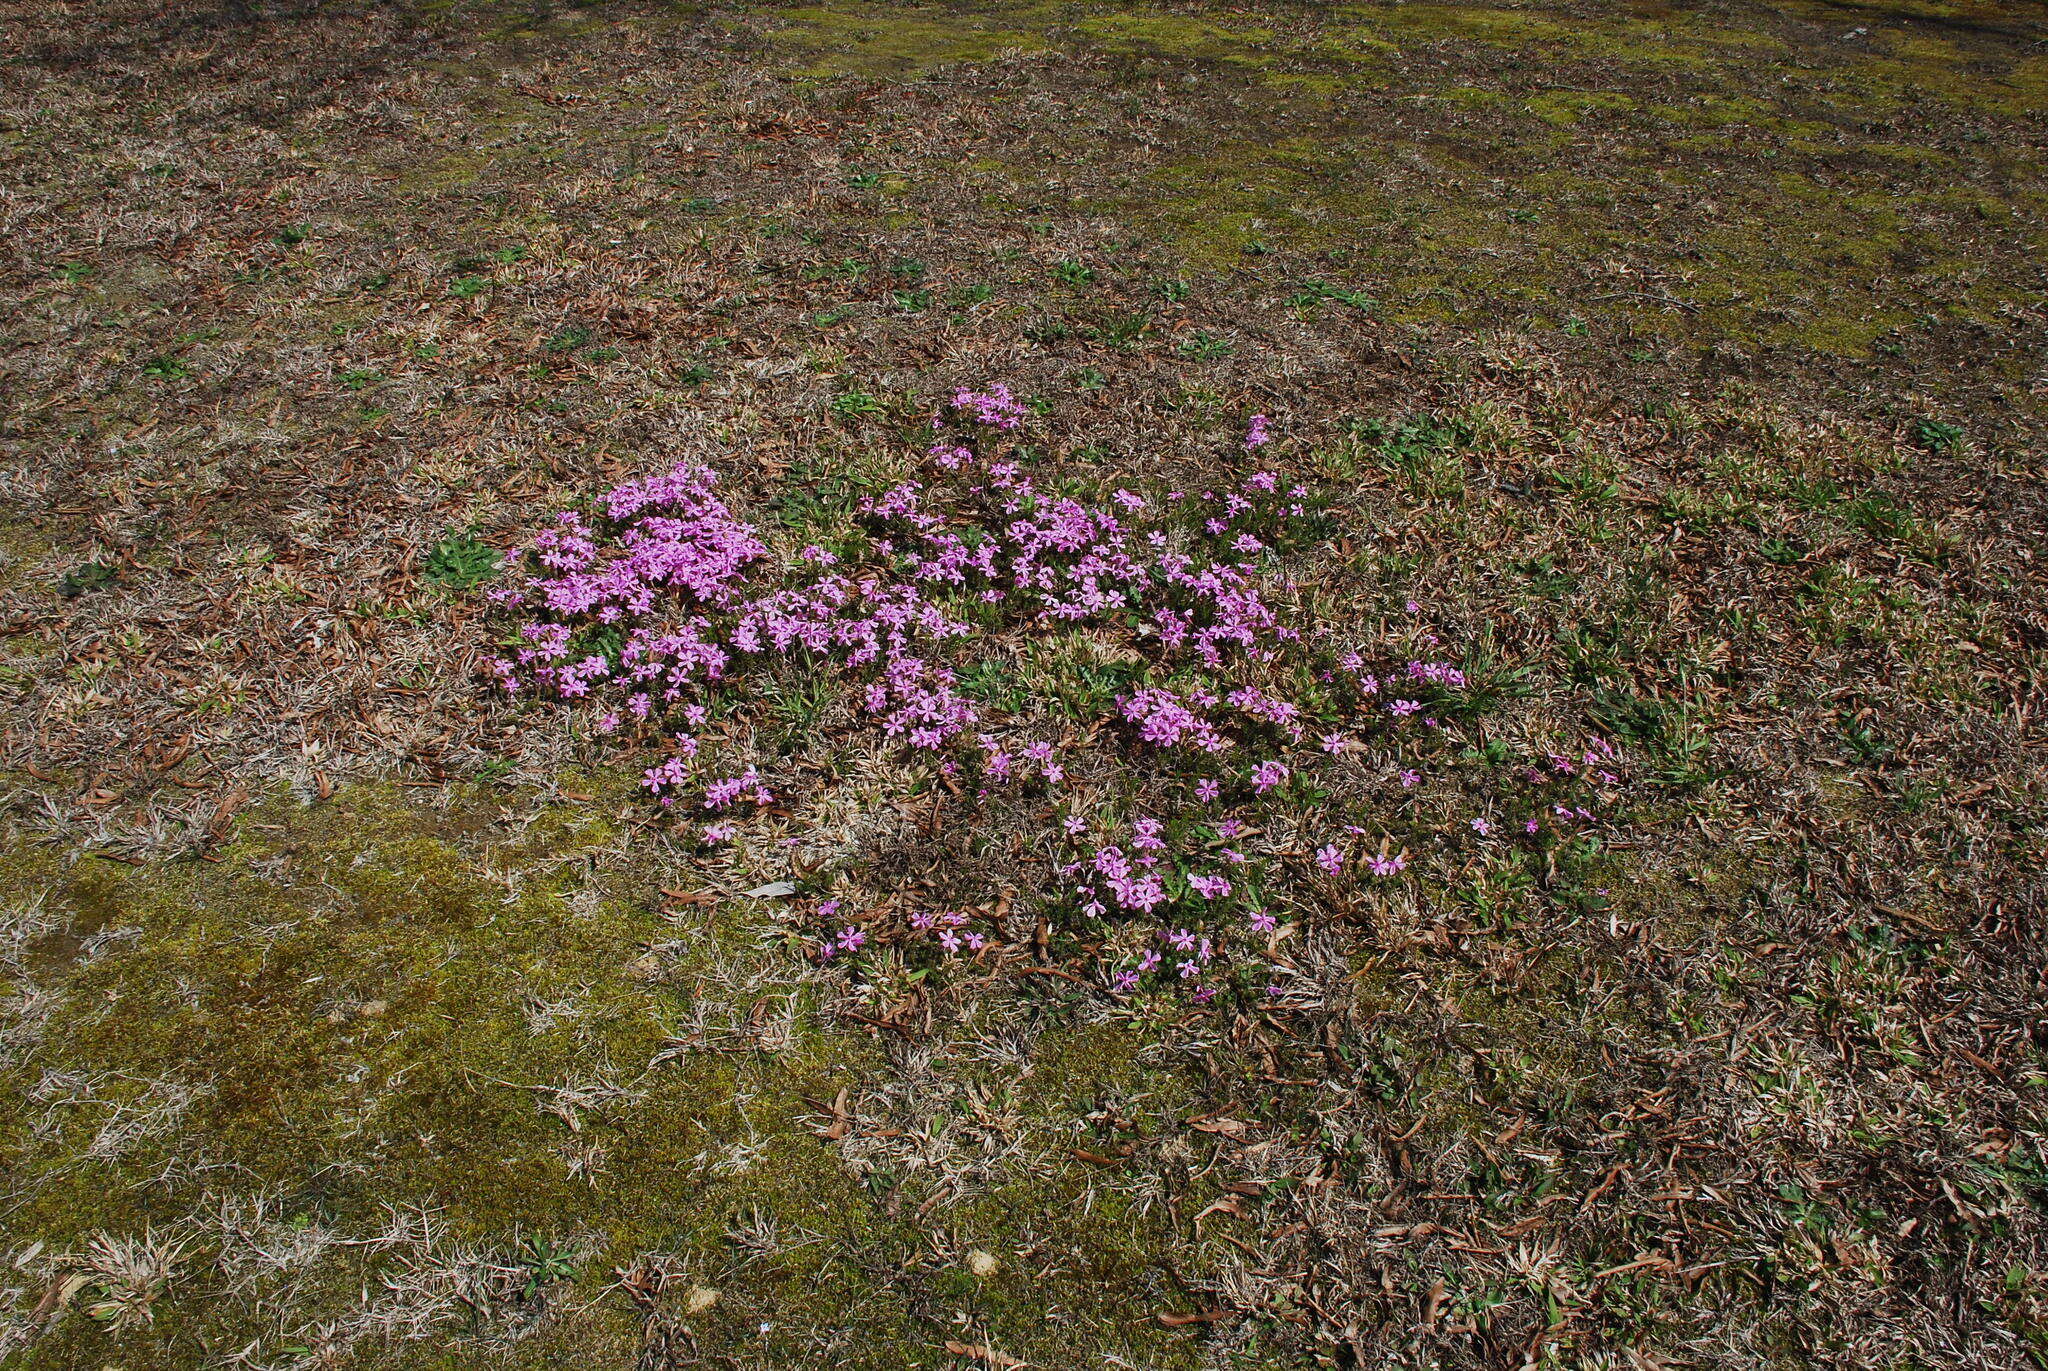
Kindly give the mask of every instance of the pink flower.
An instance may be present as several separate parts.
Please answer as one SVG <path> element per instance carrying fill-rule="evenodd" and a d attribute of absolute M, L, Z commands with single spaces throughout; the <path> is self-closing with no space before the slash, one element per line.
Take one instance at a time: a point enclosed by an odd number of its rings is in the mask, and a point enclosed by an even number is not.
<path fill-rule="evenodd" d="M 1344 856 L 1337 846 L 1330 844 L 1319 848 L 1315 854 L 1315 861 L 1327 874 L 1335 875 L 1340 871 L 1344 862 Z"/>
<path fill-rule="evenodd" d="M 1270 760 L 1261 763 L 1254 770 L 1251 777 L 1255 790 L 1262 794 L 1279 786 L 1287 780 L 1290 774 L 1289 769 L 1279 762 Z"/>

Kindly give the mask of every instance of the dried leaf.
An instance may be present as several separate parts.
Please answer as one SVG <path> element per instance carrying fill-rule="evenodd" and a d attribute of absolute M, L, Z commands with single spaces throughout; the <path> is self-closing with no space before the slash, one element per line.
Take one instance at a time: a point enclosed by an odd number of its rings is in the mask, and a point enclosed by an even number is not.
<path fill-rule="evenodd" d="M 1011 1369 L 1024 1367 L 1028 1365 L 1025 1361 L 984 1346 L 967 1344 L 948 1339 L 944 1344 L 945 1350 L 952 1355 L 983 1362 L 992 1366 Z"/>

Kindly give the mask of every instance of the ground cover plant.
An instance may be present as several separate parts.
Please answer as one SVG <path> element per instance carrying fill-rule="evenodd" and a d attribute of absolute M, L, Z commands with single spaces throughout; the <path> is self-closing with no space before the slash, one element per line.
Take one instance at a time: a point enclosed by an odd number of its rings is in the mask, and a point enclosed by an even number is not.
<path fill-rule="evenodd" d="M 1990 4 L 809 7 L 104 3 L 10 9 L 0 25 L 0 281 L 0 804 L 0 1363 L 9 1367 L 2028 1366 L 2044 1359 L 2043 750 L 2043 33 L 2036 16 Z"/>
<path fill-rule="evenodd" d="M 1599 852 L 1581 830 L 1618 796 L 1620 754 L 1600 735 L 1534 750 L 1460 729 L 1501 687 L 1446 660 L 1412 600 L 1399 626 L 1363 636 L 1315 620 L 1297 582 L 1262 575 L 1262 562 L 1330 532 L 1316 495 L 1257 468 L 1226 489 L 1093 492 L 1070 476 L 1055 495 L 1025 470 L 1045 465 L 1028 446 L 991 441 L 1023 430 L 1027 411 L 1001 384 L 956 392 L 931 420 L 930 470 L 860 501 L 827 546 L 809 542 L 759 594 L 746 591 L 769 547 L 715 495 L 716 473 L 691 465 L 613 489 L 598 501 L 599 526 L 568 510 L 523 552 L 536 573 L 496 597 L 519 612 L 536 612 L 493 666 L 503 689 L 587 705 L 598 733 L 666 734 L 640 782 L 662 805 L 705 814 L 701 841 L 733 841 L 736 808 L 774 806 L 771 758 L 710 758 L 696 729 L 774 710 L 781 697 L 744 678 L 747 657 L 769 657 L 825 695 L 841 687 L 854 714 L 937 764 L 906 777 L 906 794 L 943 784 L 992 814 L 1001 794 L 1022 789 L 1055 801 L 1040 817 L 1060 822 L 1020 836 L 1034 854 L 1070 849 L 1053 868 L 1064 890 L 1011 909 L 1019 927 L 981 931 L 963 910 L 910 910 L 885 941 L 995 957 L 1035 918 L 1041 952 L 1084 941 L 1096 980 L 1120 995 L 1170 985 L 1207 1004 L 1227 984 L 1284 999 L 1286 963 L 1233 968 L 1232 945 L 1282 941 L 1276 905 L 1338 907 L 1346 867 L 1384 880 L 1409 870 L 1411 847 L 1442 848 L 1452 864 L 1499 863 L 1504 895 L 1533 882 L 1508 853 L 1515 843 L 1554 872 L 1558 850 Z M 1121 688 L 1057 713 L 1047 691 L 974 688 L 1004 672 L 988 638 L 1011 660 L 1082 653 L 1126 665 Z M 1277 850 L 1244 808 L 1301 789 L 1322 805 L 1322 825 Z M 820 917 L 855 921 L 820 932 L 816 958 L 878 957 L 882 931 L 837 895 L 817 903 Z M 1138 747 L 1163 761 L 1124 768 L 1127 786 L 1086 787 L 1084 749 L 1094 742 Z M 1487 773 L 1472 797 L 1441 798 L 1424 775 L 1459 750 Z M 1339 790 L 1401 795 L 1400 815 L 1345 808 Z M 1287 855 L 1327 878 L 1312 895 L 1282 889 Z M 1275 438 L 1267 415 L 1251 415 L 1239 449 L 1253 455 Z M 1447 804 L 1456 841 L 1427 829 Z"/>

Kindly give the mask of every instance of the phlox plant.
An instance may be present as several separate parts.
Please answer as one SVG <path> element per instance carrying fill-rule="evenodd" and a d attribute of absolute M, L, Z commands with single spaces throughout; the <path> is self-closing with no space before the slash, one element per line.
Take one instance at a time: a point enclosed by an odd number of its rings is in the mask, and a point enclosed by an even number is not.
<path fill-rule="evenodd" d="M 1261 970 L 1283 932 L 1279 910 L 1315 909 L 1353 887 L 1417 879 L 1413 863 L 1426 846 L 1450 862 L 1477 845 L 1540 847 L 1598 824 L 1621 784 L 1619 754 L 1601 738 L 1497 767 L 1482 811 L 1430 829 L 1404 798 L 1444 756 L 1468 683 L 1416 606 L 1375 641 L 1308 616 L 1285 569 L 1285 549 L 1318 539 L 1330 526 L 1319 497 L 1263 462 L 1277 435 L 1268 416 L 1252 415 L 1239 445 L 1241 474 L 1209 488 L 1115 486 L 1088 494 L 1040 488 L 1017 446 L 1030 411 L 1003 386 L 957 390 L 935 411 L 919 474 L 860 503 L 861 538 L 782 559 L 720 496 L 715 472 L 691 463 L 607 491 L 590 517 L 566 512 L 511 559 L 525 574 L 494 594 L 518 625 L 491 671 L 501 689 L 587 711 L 598 728 L 658 743 L 666 755 L 644 768 L 641 785 L 659 806 L 705 817 L 707 842 L 732 837 L 745 813 L 777 798 L 757 766 L 710 765 L 699 733 L 714 705 L 748 698 L 750 663 L 792 654 L 848 686 L 860 722 L 981 796 L 1031 786 L 1056 802 L 1044 916 L 1086 957 L 1088 974 L 1109 994 L 1284 994 Z M 1071 784 L 1079 742 L 1046 736 L 963 690 L 962 670 L 995 634 L 1034 636 L 1112 635 L 1138 646 L 1150 669 L 1110 701 L 1096 730 L 1146 759 L 1149 798 L 1176 795 L 1171 813 L 1129 812 Z M 817 959 L 846 966 L 880 951 L 937 962 L 1005 956 L 1002 930 L 958 909 L 858 913 L 831 899 L 818 905 Z M 1386 805 L 1314 806 L 1318 831 L 1298 850 L 1253 840 L 1271 817 L 1346 769 L 1385 772 Z"/>

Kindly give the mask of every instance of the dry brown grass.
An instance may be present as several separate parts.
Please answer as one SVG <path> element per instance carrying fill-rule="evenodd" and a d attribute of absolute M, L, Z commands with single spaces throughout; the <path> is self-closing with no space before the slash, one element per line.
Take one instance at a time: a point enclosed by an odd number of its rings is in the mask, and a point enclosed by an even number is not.
<path fill-rule="evenodd" d="M 1356 79 L 1328 54 L 1359 34 L 1293 8 L 943 12 L 327 7 L 251 20 L 111 2 L 15 9 L 5 27 L 0 262 L 7 322 L 0 763 L 17 853 L 4 943 L 9 1243 L 0 1345 L 27 1365 L 720 1365 L 1592 1366 L 2024 1366 L 2048 1359 L 2043 1038 L 2043 403 L 2037 28 L 1978 6 L 1729 8 L 1668 50 L 1603 9 L 1442 10 Z M 485 693 L 475 670 L 503 623 L 427 574 L 430 549 L 452 533 L 507 547 L 560 505 L 683 456 L 714 463 L 747 513 L 791 540 L 844 506 L 848 477 L 897 469 L 934 394 L 991 379 L 1052 402 L 1031 441 L 1097 471 L 1200 480 L 1247 409 L 1275 415 L 1292 469 L 1335 490 L 1342 531 L 1297 565 L 1336 613 L 1366 618 L 1407 596 L 1525 685 L 1486 725 L 1510 739 L 1618 728 L 1654 777 L 1601 861 L 1538 890 L 1305 903 L 1287 995 L 1268 1012 L 1128 1006 L 1020 967 L 885 993 L 791 953 L 794 918 L 730 896 L 799 862 L 859 895 L 1005 904 L 1030 945 L 1033 814 L 946 796 L 902 804 L 897 759 L 848 737 L 836 700 L 793 730 L 763 706 L 732 729 L 800 782 L 793 810 L 722 856 L 674 845 L 627 794 L 631 759 Z M 1807 200 L 1760 198 L 1780 166 L 1918 206 L 1881 263 L 1852 244 L 1717 305 L 1741 258 L 1673 263 L 1668 244 L 1718 230 L 1689 200 L 1643 240 L 1546 238 L 1540 250 L 1426 230 L 1521 206 L 1575 221 L 1591 185 L 1646 195 L 1633 167 L 1653 157 L 1728 177 L 1735 229 L 1767 244 L 1817 233 Z M 1471 92 L 1535 99 L 1558 87 L 1745 111 L 1748 144 L 1610 119 L 1563 147 L 1570 184 L 1525 177 L 1542 121 Z M 365 1035 L 460 1019 L 443 1046 L 462 1111 L 376 1083 L 345 1122 L 313 1086 Z M 489 978 L 498 895 L 547 905 L 566 980 L 535 953 L 517 990 Z M 387 853 L 398 810 L 309 819 L 391 781 L 448 837 L 420 867 Z M 1072 671 L 1025 636 L 995 645 L 1041 712 Z M 433 972 L 379 959 L 433 940 L 487 992 L 407 999 Z M 1937 322 L 1861 334 L 1829 321 L 1830 293 Z M 545 1161 L 546 1187 L 499 1194 L 486 1146 Z M 1420 416 L 1444 436 L 1404 449 L 1355 425 Z M 405 1148 L 439 1128 L 479 1150 L 429 1168 Z M 1383 168 L 1346 151 L 1400 121 L 1412 141 Z M 186 1036 L 105 1030 L 122 996 Z M 1378 307 L 1302 299 L 1306 280 L 1362 290 Z M 1108 750 L 1076 766 L 1084 788 L 1133 769 Z M 272 1097 L 249 1034 L 287 1049 Z M 152 882 L 191 901 L 191 938 Z"/>

